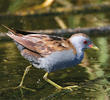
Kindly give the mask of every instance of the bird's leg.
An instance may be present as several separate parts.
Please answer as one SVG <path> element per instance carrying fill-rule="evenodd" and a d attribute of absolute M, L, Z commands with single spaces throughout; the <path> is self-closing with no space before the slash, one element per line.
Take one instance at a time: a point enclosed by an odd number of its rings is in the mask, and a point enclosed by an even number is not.
<path fill-rule="evenodd" d="M 62 87 L 54 82 L 47 78 L 48 74 L 48 72 L 43 76 L 45 77 L 43 77 L 45 81 L 46 81 L 52 85 L 56 87 L 56 88 L 61 90 L 62 89 L 67 89 L 71 91 L 72 91 L 72 88 L 79 87 L 75 85 L 73 86 Z"/>
<path fill-rule="evenodd" d="M 29 71 L 32 66 L 32 65 L 28 66 L 27 66 L 22 77 L 21 81 L 19 85 L 21 88 L 23 85 L 24 79 L 26 75 Z"/>
<path fill-rule="evenodd" d="M 36 90 L 28 88 L 24 86 L 23 85 L 24 79 L 26 75 L 29 71 L 32 66 L 32 65 L 28 66 L 27 66 L 24 72 L 23 76 L 19 85 L 15 87 L 11 87 L 2 89 L 3 90 L 13 89 L 17 89 L 20 88 L 21 93 L 23 88 L 24 89 L 34 92 L 36 91 Z"/>
<path fill-rule="evenodd" d="M 33 89 L 31 89 L 23 86 L 24 79 L 26 75 L 29 71 L 32 66 L 33 65 L 28 65 L 30 66 L 27 66 L 25 70 L 20 83 L 16 88 L 21 88 L 32 91 L 36 91 Z"/>
<path fill-rule="evenodd" d="M 44 77 L 43 77 L 45 81 L 46 81 L 57 88 L 57 89 L 61 89 L 64 88 L 54 82 L 47 78 L 48 74 L 48 73 L 49 72 L 45 73 Z"/>

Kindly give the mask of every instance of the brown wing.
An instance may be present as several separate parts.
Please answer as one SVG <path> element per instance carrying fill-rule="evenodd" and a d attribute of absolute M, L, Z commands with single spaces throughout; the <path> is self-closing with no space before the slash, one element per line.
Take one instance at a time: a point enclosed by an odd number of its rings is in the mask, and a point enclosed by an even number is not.
<path fill-rule="evenodd" d="M 20 44 L 29 49 L 32 51 L 36 52 L 37 53 L 41 54 L 41 56 L 45 56 L 51 54 L 52 52 L 64 50 L 69 49 L 71 48 L 69 44 L 68 45 L 68 41 L 67 43 L 63 38 L 54 36 L 45 35 L 37 34 L 23 35 L 20 34 L 16 35 L 12 33 L 10 33 L 6 34 Z"/>

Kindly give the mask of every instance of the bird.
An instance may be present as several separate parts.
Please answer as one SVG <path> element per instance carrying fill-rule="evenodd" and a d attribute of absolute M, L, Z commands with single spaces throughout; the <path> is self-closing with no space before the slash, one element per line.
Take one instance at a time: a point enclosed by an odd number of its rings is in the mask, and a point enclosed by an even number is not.
<path fill-rule="evenodd" d="M 65 69 L 70 67 L 74 67 L 79 64 L 80 64 L 84 56 L 84 53 L 85 49 L 91 48 L 97 50 L 99 50 L 99 48 L 93 44 L 92 40 L 89 37 L 89 36 L 83 33 L 76 33 L 71 36 L 71 37 L 66 39 L 62 37 L 53 35 L 41 34 L 29 34 L 28 32 L 12 29 L 8 27 L 3 25 L 3 26 L 9 30 L 7 34 L 11 39 L 13 39 L 22 56 L 30 62 L 35 68 L 39 68 L 44 70 L 45 72 L 46 70 L 45 76 L 44 74 L 43 79 L 58 89 L 70 89 L 70 91 L 73 86 L 69 86 L 63 87 L 54 82 L 48 78 L 48 74 L 52 72 L 54 72 L 58 70 Z M 24 78 L 28 71 L 27 69 L 24 73 L 20 86 L 22 86 Z M 28 66 L 28 70 L 30 67 L 31 66 Z"/>

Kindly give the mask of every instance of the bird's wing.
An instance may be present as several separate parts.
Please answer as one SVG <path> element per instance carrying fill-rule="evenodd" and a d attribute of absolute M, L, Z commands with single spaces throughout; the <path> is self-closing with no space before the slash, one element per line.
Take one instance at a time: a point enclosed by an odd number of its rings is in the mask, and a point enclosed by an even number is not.
<path fill-rule="evenodd" d="M 64 50 L 70 49 L 72 48 L 70 44 L 64 39 L 61 37 L 47 35 L 35 34 L 24 35 L 18 34 L 19 35 L 14 34 L 11 32 L 12 33 L 7 33 L 7 35 L 23 46 L 28 49 L 34 52 L 38 53 L 42 56 L 45 56 L 51 54 L 52 52 Z"/>

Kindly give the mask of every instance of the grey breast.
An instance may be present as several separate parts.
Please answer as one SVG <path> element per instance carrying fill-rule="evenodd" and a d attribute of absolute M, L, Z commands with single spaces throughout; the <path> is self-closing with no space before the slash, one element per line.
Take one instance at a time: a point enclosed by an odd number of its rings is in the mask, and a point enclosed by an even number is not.
<path fill-rule="evenodd" d="M 39 58 L 40 63 L 39 68 L 42 68 L 48 72 L 51 72 L 59 69 L 63 69 L 67 67 L 71 67 L 77 64 L 76 57 L 73 53 L 73 52 L 72 48 L 71 50 L 67 50 L 54 52 L 53 53 L 49 55 L 44 58 Z"/>

